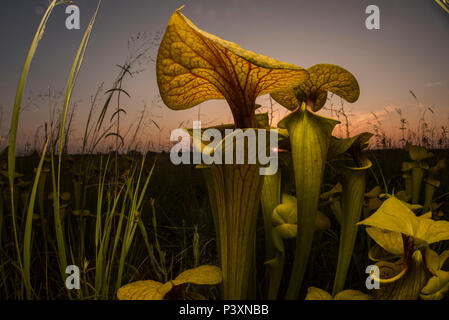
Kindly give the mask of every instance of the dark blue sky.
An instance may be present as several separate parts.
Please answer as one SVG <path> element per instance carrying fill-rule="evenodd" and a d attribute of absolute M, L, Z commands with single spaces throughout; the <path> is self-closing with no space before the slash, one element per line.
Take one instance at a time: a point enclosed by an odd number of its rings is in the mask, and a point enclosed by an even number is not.
<path fill-rule="evenodd" d="M 103 0 L 72 101 L 80 102 L 74 120 L 73 143 L 79 140 L 88 111 L 90 98 L 103 81 L 105 90 L 112 85 L 118 70 L 114 65 L 123 63 L 129 52 L 127 45 L 128 39 L 139 32 L 163 32 L 170 15 L 183 4 L 182 12 L 200 28 L 239 45 L 246 49 L 306 68 L 317 63 L 332 63 L 347 68 L 358 78 L 361 89 L 360 101 L 346 107 L 352 112 L 353 132 L 371 129 L 365 121 L 373 119 L 372 111 L 378 115 L 387 129 L 391 130 L 399 128 L 399 116 L 393 112 L 388 115 L 384 110 L 401 108 L 412 124 L 418 118 L 419 110 L 431 105 L 437 115 L 432 118 L 436 126 L 447 124 L 449 112 L 449 15 L 431 0 L 419 1 L 395 0 L 336 0 L 308 1 L 223 0 L 157 1 L 131 0 Z M 0 35 L 3 43 L 0 52 L 0 103 L 3 115 L 0 130 L 0 136 L 6 137 L 8 131 L 10 114 L 22 65 L 38 24 L 48 0 L 1 0 Z M 24 106 L 28 98 L 49 89 L 63 90 L 77 48 L 97 2 L 93 0 L 75 0 L 81 11 L 81 30 L 69 30 L 65 28 L 65 5 L 58 6 L 52 14 L 32 65 L 25 93 Z M 122 104 L 128 110 L 125 125 L 133 123 L 145 102 L 150 107 L 158 93 L 155 76 L 155 65 L 149 59 L 140 68 L 145 70 L 125 82 L 125 88 L 133 97 Z M 24 145 L 26 141 L 32 142 L 36 129 L 49 119 L 48 103 L 37 100 L 22 114 L 18 146 Z M 184 111 L 172 111 L 163 106 L 159 108 L 152 106 L 152 112 L 165 137 L 184 120 L 190 122 L 198 117 L 198 107 Z M 201 119 L 205 122 L 230 122 L 231 117 L 224 101 L 212 101 L 201 104 Z M 367 30 L 365 26 L 365 8 L 372 3 L 380 7 L 381 30 Z M 415 91 L 422 105 L 418 107 L 408 89 Z M 157 134 L 156 128 L 147 127 L 146 136 Z M 268 105 L 267 98 L 261 96 L 259 103 Z M 150 53 L 155 56 L 158 50 L 155 46 Z"/>

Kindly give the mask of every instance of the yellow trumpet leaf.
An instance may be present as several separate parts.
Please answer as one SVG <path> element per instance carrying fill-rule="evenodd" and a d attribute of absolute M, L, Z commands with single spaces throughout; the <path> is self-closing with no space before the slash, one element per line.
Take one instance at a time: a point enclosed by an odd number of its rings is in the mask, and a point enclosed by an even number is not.
<path fill-rule="evenodd" d="M 210 99 L 226 99 L 230 107 L 237 125 L 246 124 L 245 120 L 256 110 L 255 100 L 257 96 L 277 90 L 293 87 L 308 77 L 307 72 L 303 69 L 295 65 L 277 61 L 271 58 L 248 51 L 233 43 L 219 38 L 198 28 L 178 10 L 170 18 L 158 52 L 156 67 L 158 84 L 161 96 L 165 104 L 170 108 L 175 110 L 188 109 Z"/>
<path fill-rule="evenodd" d="M 303 82 L 294 88 L 278 91 L 271 93 L 272 98 L 277 102 L 290 110 L 295 110 L 303 102 L 312 103 L 312 111 L 317 111 L 323 107 L 327 99 L 327 91 L 331 92 L 351 103 L 356 101 L 360 95 L 360 91 L 358 83 L 355 77 L 348 71 L 336 65 L 326 64 L 318 64 L 306 69 L 309 74 L 309 79 Z"/>
<path fill-rule="evenodd" d="M 409 155 L 412 160 L 416 161 L 420 161 L 433 157 L 433 153 L 432 152 L 428 152 L 424 147 L 413 145 L 407 143 L 405 147 L 405 150 L 409 152 Z"/>
<path fill-rule="evenodd" d="M 292 196 L 287 194 L 282 194 L 282 203 L 275 207 L 272 214 L 272 224 L 275 230 L 278 232 L 282 239 L 289 239 L 296 238 L 298 228 L 297 225 L 297 203 L 296 198 Z M 319 230 L 326 230 L 330 228 L 330 220 L 326 215 L 319 211 L 317 211 L 315 222 L 315 228 Z"/>
<path fill-rule="evenodd" d="M 327 292 L 319 288 L 315 287 L 308 287 L 307 294 L 305 300 L 373 300 L 372 296 L 369 295 L 357 290 L 345 290 L 340 292 L 333 297 Z"/>
<path fill-rule="evenodd" d="M 164 285 L 158 281 L 148 280 L 144 281 L 138 281 L 127 284 L 121 287 L 117 292 L 117 298 L 120 300 L 163 300 L 164 294 L 159 293 L 159 289 Z"/>
<path fill-rule="evenodd" d="M 307 294 L 305 300 L 333 300 L 332 296 L 327 292 L 319 288 L 315 287 L 309 287 L 307 291 Z"/>
<path fill-rule="evenodd" d="M 196 268 L 190 269 L 183 272 L 175 279 L 162 284 L 161 282 L 150 280 L 132 282 L 121 287 L 117 292 L 117 296 L 119 300 L 163 300 L 166 294 L 172 290 L 174 286 L 180 285 L 185 283 L 189 283 L 203 285 L 214 285 L 222 282 L 222 274 L 221 269 L 215 266 L 207 265 L 203 265 Z"/>
<path fill-rule="evenodd" d="M 365 193 L 365 197 L 368 198 L 377 198 L 381 193 L 381 187 L 378 185 L 377 185 L 369 191 L 370 192 Z"/>
<path fill-rule="evenodd" d="M 326 199 L 333 197 L 342 192 L 342 185 L 339 183 L 336 184 L 336 185 L 332 187 L 332 189 L 328 191 L 321 194 L 319 198 Z"/>
<path fill-rule="evenodd" d="M 358 290 L 354 290 L 348 289 L 350 290 L 346 290 L 342 291 L 335 295 L 334 300 L 372 300 L 373 298 L 372 296 L 362 292 Z"/>
<path fill-rule="evenodd" d="M 365 225 L 410 236 L 415 238 L 415 243 L 422 241 L 429 244 L 449 239 L 449 221 L 435 221 L 426 216 L 416 216 L 404 202 L 393 196 L 384 202 L 376 212 L 366 219 L 358 223 L 359 224 Z M 374 232 L 371 230 L 370 236 L 374 234 L 379 235 L 379 233 Z M 382 234 L 382 238 L 385 239 L 386 234 Z M 379 237 L 373 240 L 378 241 Z M 383 246 L 381 242 L 379 245 Z"/>
<path fill-rule="evenodd" d="M 372 138 L 373 134 L 368 132 L 364 132 L 356 136 L 344 139 L 337 138 L 332 136 L 328 152 L 328 159 L 331 159 L 335 157 L 352 149 L 355 150 L 361 150 L 368 147 L 370 139 Z"/>
<path fill-rule="evenodd" d="M 370 227 L 365 230 L 371 238 L 386 251 L 394 255 L 404 255 L 403 242 L 401 233 L 389 231 L 372 227 Z"/>
<path fill-rule="evenodd" d="M 213 285 L 218 284 L 222 282 L 222 272 L 220 268 L 215 266 L 209 265 L 203 265 L 198 267 L 184 271 L 177 277 L 172 281 L 173 285 L 178 285 L 186 283 L 190 283 L 202 285 Z"/>

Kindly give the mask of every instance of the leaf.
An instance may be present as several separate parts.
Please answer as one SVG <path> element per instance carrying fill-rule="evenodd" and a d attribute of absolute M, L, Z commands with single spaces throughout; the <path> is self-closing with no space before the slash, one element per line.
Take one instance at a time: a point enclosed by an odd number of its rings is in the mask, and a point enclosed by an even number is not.
<path fill-rule="evenodd" d="M 358 83 L 355 77 L 348 71 L 336 65 L 326 64 L 319 64 L 306 69 L 309 74 L 309 79 L 303 82 L 298 86 L 292 89 L 280 90 L 271 93 L 271 97 L 277 102 L 290 110 L 295 110 L 303 102 L 312 104 L 312 111 L 317 111 L 323 107 L 327 99 L 327 91 L 331 92 L 351 103 L 356 101 L 360 95 L 360 91 Z"/>
<path fill-rule="evenodd" d="M 247 116 L 255 110 L 255 97 L 277 90 L 289 88 L 307 79 L 308 75 L 304 69 L 294 65 L 277 61 L 271 58 L 248 51 L 233 43 L 219 38 L 198 28 L 178 10 L 171 17 L 160 45 L 156 65 L 157 79 L 161 97 L 165 104 L 170 108 L 176 110 L 188 109 L 210 99 L 226 99 L 237 123 L 241 116 Z"/>
<path fill-rule="evenodd" d="M 278 205 L 273 211 L 272 218 L 272 223 L 276 230 L 283 239 L 287 239 L 296 238 L 297 230 L 297 211 L 296 200 L 295 203 L 287 203 Z"/>
<path fill-rule="evenodd" d="M 446 250 L 442 252 L 439 257 L 439 269 L 443 269 L 442 268 L 444 265 L 446 261 L 449 257 L 449 250 Z"/>
<path fill-rule="evenodd" d="M 273 225 L 277 226 L 278 225 L 286 224 L 287 223 L 292 224 L 296 224 L 297 222 L 297 213 L 296 202 L 294 203 L 284 203 L 277 206 L 276 207 L 273 211 L 272 220 Z"/>
<path fill-rule="evenodd" d="M 437 180 L 429 176 L 425 179 L 424 180 L 426 183 L 436 188 L 438 188 L 440 185 L 440 181 Z"/>
<path fill-rule="evenodd" d="M 8 178 L 8 171 L 4 170 L 0 170 L 0 174 L 7 178 Z M 14 173 L 14 178 L 18 178 L 23 177 L 23 174 L 15 172 Z"/>
<path fill-rule="evenodd" d="M 401 256 L 402 255 L 395 255 L 388 252 L 379 245 L 376 242 L 370 249 L 368 255 L 369 259 L 376 262 L 381 261 L 386 261 L 394 259 Z"/>
<path fill-rule="evenodd" d="M 110 121 L 112 121 L 115 116 L 119 115 L 120 112 L 124 112 L 122 113 L 127 114 L 126 110 L 125 110 L 121 108 L 117 109 L 111 116 Z"/>
<path fill-rule="evenodd" d="M 435 1 L 445 12 L 449 14 L 449 2 L 448 4 L 447 0 L 435 0 Z"/>
<path fill-rule="evenodd" d="M 393 232 L 377 228 L 371 227 L 366 229 L 366 231 L 371 238 L 380 246 L 385 250 L 390 253 L 396 255 L 403 255 L 404 253 L 403 246 L 403 242 L 401 234 L 397 232 Z"/>
<path fill-rule="evenodd" d="M 358 290 L 344 290 L 335 295 L 334 300 L 372 300 L 373 298 L 372 296 L 364 293 Z"/>
<path fill-rule="evenodd" d="M 368 211 L 370 212 L 374 210 L 379 208 L 382 204 L 382 201 L 380 199 L 376 198 L 369 198 L 369 199 L 366 204 Z"/>
<path fill-rule="evenodd" d="M 308 287 L 307 294 L 305 300 L 373 300 L 372 296 L 369 295 L 357 290 L 345 290 L 340 292 L 333 297 L 327 292 L 319 288 L 315 287 Z"/>
<path fill-rule="evenodd" d="M 330 229 L 331 225 L 331 223 L 329 217 L 320 211 L 318 211 L 316 216 L 315 227 L 318 230 L 326 230 Z"/>
<path fill-rule="evenodd" d="M 332 187 L 332 189 L 328 191 L 321 194 L 320 197 L 320 198 L 325 199 L 331 198 L 332 197 L 339 193 L 341 193 L 343 189 L 342 190 L 342 185 L 339 183 L 336 184 L 336 185 Z"/>
<path fill-rule="evenodd" d="M 300 105 L 299 101 L 296 97 L 293 89 L 289 89 L 287 90 L 275 91 L 271 93 L 270 94 L 271 98 L 284 107 L 292 111 L 296 110 Z"/>
<path fill-rule="evenodd" d="M 430 278 L 427 283 L 421 291 L 420 298 L 424 300 L 441 300 L 446 294 L 449 289 L 449 272 L 438 270 L 440 271 L 436 271 L 436 275 Z"/>
<path fill-rule="evenodd" d="M 309 287 L 307 291 L 307 294 L 305 300 L 332 300 L 332 296 L 327 292 L 319 288 L 315 287 Z"/>
<path fill-rule="evenodd" d="M 382 279 L 389 279 L 399 274 L 404 267 L 404 263 L 402 259 L 397 261 L 392 262 L 384 261 L 380 261 L 375 264 L 379 269 L 379 277 Z"/>
<path fill-rule="evenodd" d="M 173 285 L 178 285 L 186 283 L 189 283 L 201 285 L 215 285 L 221 283 L 223 279 L 221 270 L 219 267 L 210 265 L 203 265 L 198 267 L 184 271 L 179 275 L 172 281 Z"/>
<path fill-rule="evenodd" d="M 425 258 L 426 264 L 429 269 L 430 272 L 433 273 L 440 269 L 440 257 L 437 252 L 436 252 L 428 247 L 427 247 L 425 251 Z"/>
<path fill-rule="evenodd" d="M 295 224 L 290 224 L 284 223 L 286 224 L 279 225 L 274 228 L 275 231 L 278 232 L 282 239 L 292 239 L 296 238 L 297 232 L 297 225 Z"/>
<path fill-rule="evenodd" d="M 438 172 L 446 167 L 446 164 L 444 159 L 440 159 L 434 167 L 429 168 L 429 174 L 434 175 L 436 175 Z"/>
<path fill-rule="evenodd" d="M 414 207 L 418 205 L 413 205 L 406 202 L 411 200 L 410 199 L 410 198 L 404 190 L 402 190 L 394 194 L 395 197 L 400 200 L 404 202 L 412 211 L 418 209 L 422 208 L 422 205 L 420 208 Z M 388 197 L 390 197 L 389 195 Z"/>
<path fill-rule="evenodd" d="M 417 165 L 415 162 L 408 162 L 404 161 L 403 163 L 402 161 L 401 171 L 409 171 L 418 166 Z"/>
<path fill-rule="evenodd" d="M 63 192 L 65 193 L 61 193 L 59 196 L 61 200 L 65 201 L 69 201 L 71 198 L 71 193 L 69 192 Z"/>
<path fill-rule="evenodd" d="M 121 287 L 117 292 L 117 298 L 120 300 L 163 300 L 164 297 L 165 296 L 158 291 L 163 285 L 163 284 L 157 281 L 150 280 L 138 281 L 127 284 Z"/>
<path fill-rule="evenodd" d="M 285 247 L 283 242 L 282 237 L 278 230 L 274 229 L 272 229 L 271 234 L 274 248 L 283 255 L 285 252 Z M 275 257 L 273 262 L 277 261 L 277 258 Z"/>
<path fill-rule="evenodd" d="M 409 201 L 411 197 L 407 195 L 405 191 L 403 191 L 403 190 L 398 192 L 393 195 L 389 194 L 381 194 L 380 193 L 379 198 L 390 198 L 394 196 L 395 198 L 399 200 L 408 208 L 413 211 L 418 210 L 423 208 L 423 206 L 418 204 L 411 204 L 406 201 Z"/>
<path fill-rule="evenodd" d="M 149 280 L 132 282 L 120 288 L 117 292 L 117 296 L 119 300 L 163 300 L 166 294 L 171 291 L 174 286 L 180 285 L 186 283 L 190 283 L 204 285 L 213 285 L 222 282 L 222 274 L 220 268 L 208 265 L 203 265 L 196 268 L 190 269 L 183 272 L 175 279 L 164 284 L 157 281 Z"/>
<path fill-rule="evenodd" d="M 279 205 L 273 210 L 272 221 L 273 225 L 275 229 L 283 239 L 289 239 L 296 238 L 298 228 L 297 225 L 297 205 L 296 198 L 287 194 L 283 194 L 282 202 L 286 202 Z M 317 211 L 315 222 L 315 228 L 318 230 L 325 230 L 329 229 L 331 225 L 330 220 L 326 215 L 319 211 Z"/>
<path fill-rule="evenodd" d="M 433 157 L 433 153 L 431 152 L 429 152 L 424 148 L 420 146 L 410 145 L 412 144 L 407 143 L 405 149 L 407 151 L 408 151 L 410 158 L 415 161 L 420 161 Z"/>
<path fill-rule="evenodd" d="M 110 132 L 112 133 L 108 133 L 105 137 L 106 138 L 110 136 L 114 136 L 120 139 L 121 140 L 121 144 L 124 145 L 124 140 L 122 136 L 114 132 Z"/>
<path fill-rule="evenodd" d="M 106 94 L 111 92 L 118 91 L 119 93 L 123 93 L 127 95 L 130 99 L 131 98 L 130 94 L 125 90 L 121 88 L 113 88 L 108 90 L 104 93 Z"/>
<path fill-rule="evenodd" d="M 283 193 L 281 197 L 281 202 L 284 204 L 297 204 L 297 200 L 296 197 L 293 196 L 286 193 Z"/>
<path fill-rule="evenodd" d="M 443 251 L 440 255 L 429 247 L 427 247 L 425 253 L 425 260 L 428 268 L 431 273 L 435 273 L 436 271 L 441 270 L 449 256 L 449 250 L 447 250 Z"/>
<path fill-rule="evenodd" d="M 72 210 L 72 214 L 76 216 L 89 216 L 90 212 L 89 210 Z"/>
<path fill-rule="evenodd" d="M 353 137 L 342 139 L 337 138 L 332 136 L 331 140 L 328 153 L 328 159 L 331 159 L 341 154 L 346 152 L 350 149 L 353 148 L 360 151 L 365 148 L 369 146 L 369 140 L 372 138 L 373 134 L 368 132 L 365 132 Z"/>
<path fill-rule="evenodd" d="M 377 185 L 373 188 L 367 193 L 365 193 L 365 197 L 370 198 L 376 198 L 380 195 L 381 191 L 381 187 Z"/>
<path fill-rule="evenodd" d="M 268 128 L 270 127 L 269 123 L 269 119 L 268 112 L 264 113 L 260 113 L 256 114 L 256 119 L 259 125 L 259 128 Z"/>
<path fill-rule="evenodd" d="M 405 203 L 392 196 L 384 202 L 380 208 L 372 215 L 366 219 L 358 223 L 359 224 L 371 226 L 386 230 L 405 234 L 414 238 L 423 241 L 427 244 L 429 244 L 449 239 L 449 221 L 436 221 L 423 217 L 417 217 L 405 204 Z"/>

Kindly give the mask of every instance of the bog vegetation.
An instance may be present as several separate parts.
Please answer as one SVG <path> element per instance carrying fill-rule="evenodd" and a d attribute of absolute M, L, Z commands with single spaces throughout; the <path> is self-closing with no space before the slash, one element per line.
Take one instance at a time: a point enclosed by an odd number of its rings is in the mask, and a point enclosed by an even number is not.
<path fill-rule="evenodd" d="M 71 124 L 71 97 L 99 8 L 90 21 L 73 62 L 59 115 L 45 131 L 45 144 L 29 156 L 16 157 L 17 136 L 24 90 L 30 65 L 53 9 L 59 2 L 55 0 L 49 4 L 30 47 L 18 85 L 10 127 L 8 145 L 0 156 L 0 297 L 6 299 L 311 299 L 443 299 L 449 287 L 448 257 L 449 223 L 448 219 L 449 177 L 447 169 L 448 145 L 447 128 L 442 127 L 441 137 L 433 136 L 423 121 L 414 135 L 401 113 L 401 149 L 389 149 L 388 137 L 379 128 L 351 137 L 344 107 L 327 117 L 321 115 L 330 96 L 337 96 L 349 104 L 358 100 L 360 89 L 357 80 L 349 71 L 339 66 L 320 63 L 306 69 L 251 52 L 199 29 L 178 10 L 171 17 L 159 45 L 156 69 L 161 98 L 166 106 L 175 110 L 188 109 L 210 99 L 225 99 L 235 122 L 217 128 L 270 129 L 272 115 L 255 103 L 257 97 L 266 93 L 289 113 L 278 123 L 280 169 L 272 176 L 260 176 L 258 164 L 222 164 L 173 166 L 167 154 L 133 152 L 126 146 L 119 119 L 127 113 L 120 106 L 120 97 L 128 95 L 123 81 L 134 73 L 134 65 L 144 53 L 139 53 L 119 67 L 119 73 L 98 115 L 92 108 L 85 126 L 81 153 L 72 155 L 67 152 L 68 131 Z M 65 286 L 67 265 L 78 265 L 81 271 L 80 290 L 68 290 Z M 367 290 L 365 269 L 375 264 L 381 272 L 371 278 L 380 284 L 380 289 Z M 115 141 L 115 147 L 108 153 L 99 154 L 97 147 L 110 140 Z M 332 136 L 341 119 L 346 130 L 345 138 Z M 139 134 L 139 124 L 131 138 L 131 146 Z M 382 150 L 366 149 L 372 142 Z M 214 149 L 200 146 L 201 151 L 211 153 Z"/>

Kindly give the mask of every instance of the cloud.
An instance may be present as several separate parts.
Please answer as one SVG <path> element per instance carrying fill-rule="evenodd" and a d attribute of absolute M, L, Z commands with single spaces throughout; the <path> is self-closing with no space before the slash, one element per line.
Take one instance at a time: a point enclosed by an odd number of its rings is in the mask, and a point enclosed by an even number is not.
<path fill-rule="evenodd" d="M 427 87 L 440 87 L 444 84 L 441 82 L 428 82 L 424 85 Z"/>

